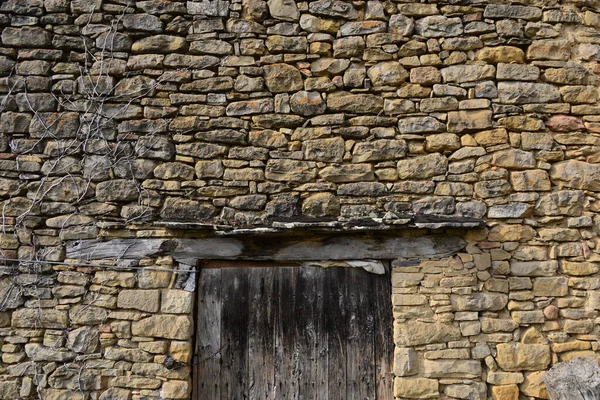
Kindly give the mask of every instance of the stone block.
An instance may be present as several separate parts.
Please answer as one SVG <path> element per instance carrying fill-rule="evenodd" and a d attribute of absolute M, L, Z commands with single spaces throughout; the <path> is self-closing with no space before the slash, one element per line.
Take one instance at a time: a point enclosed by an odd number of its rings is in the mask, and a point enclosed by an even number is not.
<path fill-rule="evenodd" d="M 543 83 L 521 82 L 498 82 L 498 98 L 501 103 L 510 104 L 544 103 L 553 103 L 560 102 L 560 92 L 555 86 Z"/>
<path fill-rule="evenodd" d="M 444 68 L 440 71 L 443 79 L 443 83 L 462 83 L 480 81 L 488 79 L 492 79 L 495 77 L 496 69 L 490 65 L 481 66 L 477 65 L 456 65 Z"/>
<path fill-rule="evenodd" d="M 76 355 L 74 352 L 66 350 L 56 349 L 44 346 L 38 343 L 27 343 L 25 346 L 25 352 L 29 358 L 33 361 L 60 362 L 70 361 L 74 359 Z"/>
<path fill-rule="evenodd" d="M 187 44 L 184 38 L 178 36 L 168 35 L 157 35 L 151 36 L 139 40 L 133 43 L 131 50 L 135 53 L 160 53 L 169 54 L 181 51 L 187 48 Z"/>
<path fill-rule="evenodd" d="M 391 61 L 391 62 L 378 63 L 367 70 L 367 74 L 375 86 L 398 86 L 402 83 L 409 77 L 409 73 L 400 65 L 400 63 Z"/>
<path fill-rule="evenodd" d="M 452 377 L 457 378 L 474 378 L 479 377 L 482 371 L 481 361 L 477 360 L 454 360 L 424 360 L 423 365 L 423 373 L 426 377 L 443 378 L 448 378 Z"/>
<path fill-rule="evenodd" d="M 503 370 L 508 372 L 527 371 L 536 371 L 545 370 L 551 362 L 550 349 L 548 345 L 540 344 L 526 344 L 510 342 L 510 343 L 499 343 L 497 346 L 497 352 L 496 361 Z"/>
<path fill-rule="evenodd" d="M 71 350 L 78 353 L 90 354 L 95 352 L 98 348 L 100 343 L 99 340 L 100 334 L 98 328 L 94 327 L 82 327 L 69 332 L 66 346 Z"/>
<path fill-rule="evenodd" d="M 80 325 L 100 325 L 107 319 L 108 315 L 108 311 L 104 308 L 88 305 L 77 304 L 69 309 L 69 318 L 71 322 Z"/>
<path fill-rule="evenodd" d="M 534 280 L 533 285 L 533 292 L 535 296 L 540 296 L 557 297 L 564 296 L 568 295 L 569 290 L 568 285 L 568 277 L 539 277 Z"/>
<path fill-rule="evenodd" d="M 550 398 L 547 392 L 545 384 L 543 380 L 544 379 L 545 371 L 541 371 L 537 372 L 533 372 L 525 373 L 525 379 L 523 383 L 519 386 L 521 392 L 527 396 L 543 399 L 548 399 Z"/>
<path fill-rule="evenodd" d="M 353 94 L 345 92 L 335 92 L 327 96 L 327 108 L 334 112 L 365 113 L 369 113 L 378 114 L 383 108 L 384 101 L 381 97 L 369 94 Z"/>
<path fill-rule="evenodd" d="M 305 141 L 302 146 L 305 160 L 332 162 L 341 162 L 343 159 L 345 149 L 344 144 L 344 139 L 337 137 L 336 138 L 318 139 Z"/>
<path fill-rule="evenodd" d="M 3 30 L 1 36 L 2 42 L 4 46 L 27 47 L 46 47 L 50 45 L 52 40 L 52 34 L 44 29 L 37 27 L 24 26 L 19 28 L 15 27 L 8 27 Z"/>
<path fill-rule="evenodd" d="M 462 295 L 452 295 L 450 298 L 453 310 L 458 311 L 495 311 L 502 310 L 508 304 L 508 295 L 497 293 L 474 293 L 469 295 L 466 294 Z"/>
<path fill-rule="evenodd" d="M 405 156 L 407 148 L 405 140 L 397 140 L 381 139 L 376 141 L 357 143 L 354 148 L 352 162 L 355 163 L 359 163 L 373 161 L 379 161 L 392 160 L 402 158 Z"/>
<path fill-rule="evenodd" d="M 525 171 L 519 171 L 511 172 L 510 176 L 510 180 L 514 190 L 517 191 L 549 191 L 551 187 L 551 182 L 547 172 L 542 170 L 529 170 Z"/>
<path fill-rule="evenodd" d="M 190 394 L 191 388 L 189 381 L 185 381 L 169 380 L 162 385 L 161 394 L 162 397 L 172 399 L 188 399 Z"/>
<path fill-rule="evenodd" d="M 407 376 L 414 375 L 418 373 L 418 360 L 416 352 L 411 348 L 396 347 L 394 351 L 394 372 L 395 376 Z"/>
<path fill-rule="evenodd" d="M 425 179 L 444 174 L 447 170 L 448 166 L 448 161 L 446 157 L 435 153 L 428 155 L 399 161 L 397 164 L 398 173 L 400 179 Z"/>
<path fill-rule="evenodd" d="M 463 33 L 463 26 L 460 18 L 448 18 L 444 16 L 435 15 L 437 16 L 430 16 L 420 19 L 416 23 L 416 32 L 420 35 L 429 38 L 449 37 L 458 36 Z"/>
<path fill-rule="evenodd" d="M 542 11 L 540 8 L 527 6 L 507 4 L 490 4 L 486 6 L 483 14 L 485 18 L 515 19 L 534 20 L 539 20 L 542 16 Z"/>
<path fill-rule="evenodd" d="M 148 312 L 157 312 L 160 307 L 160 291 L 156 290 L 123 290 L 118 293 L 117 305 L 119 308 L 130 309 L 135 309 Z"/>
<path fill-rule="evenodd" d="M 503 385 L 501 386 L 495 386 L 491 388 L 492 396 L 492 400 L 519 400 L 519 390 L 518 386 L 514 385 Z"/>
<path fill-rule="evenodd" d="M 504 385 L 519 384 L 524 382 L 524 377 L 523 373 L 517 372 L 490 371 L 487 376 L 487 382 L 493 385 Z"/>
<path fill-rule="evenodd" d="M 168 289 L 162 290 L 161 303 L 161 312 L 165 313 L 176 314 L 187 314 L 191 313 L 193 305 L 193 299 L 195 293 L 183 290 Z"/>
<path fill-rule="evenodd" d="M 61 329 L 69 327 L 69 320 L 67 310 L 60 310 L 40 308 L 33 309 L 27 308 L 22 308 L 12 313 L 11 326 L 14 328 L 40 328 Z"/>
<path fill-rule="evenodd" d="M 176 360 L 185 363 L 189 363 L 191 359 L 192 355 L 192 347 L 191 342 L 187 341 L 176 341 L 174 340 L 170 342 L 169 349 L 169 354 Z"/>
<path fill-rule="evenodd" d="M 513 320 L 520 324 L 535 324 L 544 323 L 545 320 L 544 315 L 542 310 L 533 310 L 529 311 L 513 311 L 511 314 Z"/>
<path fill-rule="evenodd" d="M 434 399 L 439 397 L 439 385 L 438 380 L 434 379 L 416 378 L 394 378 L 394 396 L 403 398 L 416 399 Z"/>
<path fill-rule="evenodd" d="M 413 346 L 436 343 L 442 343 L 455 340 L 459 340 L 461 336 L 460 328 L 452 324 L 434 323 L 430 323 L 414 321 L 400 323 L 394 323 L 394 341 L 397 346 Z"/>
<path fill-rule="evenodd" d="M 340 201 L 336 196 L 330 193 L 319 193 L 312 195 L 305 199 L 302 204 L 302 214 L 314 217 L 334 217 L 339 215 L 340 211 Z"/>
<path fill-rule="evenodd" d="M 375 176 L 373 172 L 373 167 L 369 164 L 342 164 L 338 166 L 328 166 L 319 171 L 319 176 L 326 180 L 326 181 L 338 183 L 348 182 L 367 181 L 374 180 Z"/>
<path fill-rule="evenodd" d="M 265 172 L 265 177 L 271 180 L 303 183 L 309 181 L 317 175 L 316 164 L 312 162 L 289 160 L 282 159 L 274 160 L 273 159 L 268 161 Z"/>
<path fill-rule="evenodd" d="M 476 59 L 487 62 L 492 64 L 505 63 L 513 63 L 522 64 L 525 60 L 525 56 L 524 52 L 520 48 L 512 46 L 496 46 L 494 47 L 486 47 L 478 51 L 476 55 Z"/>
<path fill-rule="evenodd" d="M 187 316 L 165 315 L 154 315 L 132 323 L 132 334 L 136 336 L 155 337 L 170 339 L 185 340 L 189 339 L 193 333 L 193 327 L 191 318 Z"/>
<path fill-rule="evenodd" d="M 526 241 L 531 239 L 536 236 L 536 231 L 532 228 L 528 226 L 524 225 L 510 224 L 500 224 L 491 228 L 488 236 L 488 240 L 493 241 L 499 241 L 503 242 L 508 241 Z"/>

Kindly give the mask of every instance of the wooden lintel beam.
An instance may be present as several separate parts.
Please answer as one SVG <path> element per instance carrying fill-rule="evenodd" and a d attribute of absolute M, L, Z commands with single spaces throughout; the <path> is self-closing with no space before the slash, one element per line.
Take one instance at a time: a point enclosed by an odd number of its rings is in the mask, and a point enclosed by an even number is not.
<path fill-rule="evenodd" d="M 339 235 L 301 236 L 214 237 L 191 239 L 118 239 L 105 241 L 91 240 L 73 241 L 67 245 L 67 258 L 83 260 L 118 259 L 136 259 L 161 255 L 170 255 L 180 262 L 194 264 L 197 260 L 211 259 L 273 261 L 340 260 L 414 258 L 440 258 L 454 254 L 466 246 L 466 241 L 456 236 L 438 235 L 415 237 L 405 237 L 389 235 L 341 234 Z"/>

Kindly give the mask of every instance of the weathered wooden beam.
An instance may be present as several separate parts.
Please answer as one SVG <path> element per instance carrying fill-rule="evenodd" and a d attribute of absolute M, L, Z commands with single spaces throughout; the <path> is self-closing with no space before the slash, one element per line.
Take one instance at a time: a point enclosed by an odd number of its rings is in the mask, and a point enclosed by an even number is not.
<path fill-rule="evenodd" d="M 544 381 L 546 388 L 551 400 L 600 400 L 600 367 L 594 358 L 590 357 L 578 358 L 557 364 L 548 371 L 544 376 Z"/>
<path fill-rule="evenodd" d="M 67 258 L 87 260 L 112 259 L 136 259 L 159 255 L 172 255 L 177 261 L 193 264 L 196 260 L 205 259 L 253 260 L 280 261 L 335 260 L 385 259 L 406 258 L 439 258 L 454 254 L 466 246 L 466 242 L 459 237 L 439 235 L 416 237 L 402 237 L 395 235 L 364 234 L 355 234 L 304 236 L 280 236 L 211 237 L 195 239 L 120 239 L 104 241 L 92 240 L 77 241 L 67 244 Z"/>
<path fill-rule="evenodd" d="M 117 259 L 139 259 L 156 253 L 167 240 L 163 239 L 145 239 L 141 240 L 131 239 L 117 239 L 105 241 L 93 239 L 95 240 L 78 240 L 67 243 L 67 258 L 86 260 Z"/>

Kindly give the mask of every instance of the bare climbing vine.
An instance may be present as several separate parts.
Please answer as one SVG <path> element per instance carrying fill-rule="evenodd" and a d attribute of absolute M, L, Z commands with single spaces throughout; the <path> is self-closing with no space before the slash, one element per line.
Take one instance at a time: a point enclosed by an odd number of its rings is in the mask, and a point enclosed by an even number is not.
<path fill-rule="evenodd" d="M 89 14 L 87 23 L 81 30 L 82 55 L 78 75 L 61 81 L 53 86 L 52 96 L 57 105 L 55 112 L 43 112 L 38 109 L 28 86 L 27 77 L 16 75 L 14 69 L 6 79 L 9 84 L 8 90 L 0 98 L 0 112 L 6 110 L 18 90 L 32 116 L 31 129 L 28 140 L 13 138 L 10 143 L 11 150 L 15 154 L 20 183 L 2 204 L 0 217 L 2 221 L 3 234 L 9 234 L 9 228 L 14 226 L 14 237 L 31 246 L 31 250 L 26 258 L 42 261 L 48 258 L 48 252 L 56 251 L 40 244 L 31 228 L 37 216 L 44 213 L 43 207 L 57 198 L 69 197 L 70 211 L 59 217 L 59 223 L 53 227 L 61 238 L 63 233 L 80 214 L 80 207 L 92 202 L 91 194 L 97 182 L 108 181 L 116 177 L 129 180 L 134 184 L 138 192 L 137 207 L 134 212 L 119 220 L 129 223 L 145 218 L 150 209 L 151 193 L 135 180 L 136 172 L 135 160 L 145 155 L 159 137 L 159 130 L 153 129 L 141 133 L 118 129 L 119 121 L 132 112 L 142 112 L 138 104 L 141 99 L 152 94 L 161 83 L 161 78 L 151 80 L 132 71 L 125 71 L 125 60 L 119 59 L 116 44 L 125 11 L 100 29 L 93 23 L 95 14 Z M 42 158 L 43 164 L 37 173 L 26 173 L 25 163 L 30 162 L 31 157 Z M 90 219 L 87 226 L 94 226 L 96 221 Z M 162 119 L 159 123 L 166 125 L 169 121 Z M 123 77 L 115 83 L 115 75 Z M 10 217 L 14 217 L 14 225 L 9 223 Z M 46 149 L 40 150 L 41 145 L 46 145 Z"/>

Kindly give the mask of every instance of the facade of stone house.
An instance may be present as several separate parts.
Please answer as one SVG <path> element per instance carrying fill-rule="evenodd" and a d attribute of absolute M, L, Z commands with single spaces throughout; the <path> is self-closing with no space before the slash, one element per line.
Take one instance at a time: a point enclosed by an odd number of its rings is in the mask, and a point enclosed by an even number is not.
<path fill-rule="evenodd" d="M 261 262 L 305 268 L 342 267 L 390 281 L 387 311 L 394 319 L 377 327 L 393 344 L 373 356 L 394 358 L 381 373 L 379 399 L 548 399 L 542 376 L 554 363 L 599 352 L 600 268 L 598 214 L 600 207 L 600 5 L 597 0 L 433 0 L 429 1 L 251 0 L 5 0 L 0 3 L 0 180 L 2 273 L 0 279 L 0 399 L 201 399 L 199 351 L 207 332 L 204 269 L 213 260 L 236 263 L 243 270 Z M 347 388 L 317 398 L 351 398 L 361 391 Z M 219 389 L 214 398 L 228 399 L 249 396 Z M 267 391 L 255 398 L 282 398 Z"/>

